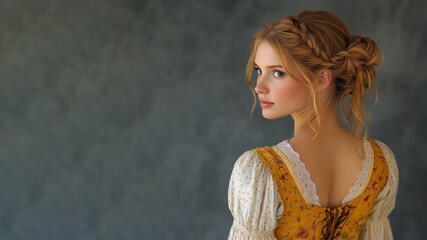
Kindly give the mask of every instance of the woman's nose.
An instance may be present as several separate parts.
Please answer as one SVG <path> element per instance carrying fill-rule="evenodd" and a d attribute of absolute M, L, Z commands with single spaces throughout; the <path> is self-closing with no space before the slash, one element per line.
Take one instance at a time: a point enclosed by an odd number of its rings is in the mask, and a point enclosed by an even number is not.
<path fill-rule="evenodd" d="M 257 80 L 257 84 L 255 88 L 255 90 L 258 94 L 261 93 L 266 93 L 267 91 L 267 89 L 265 85 L 265 79 L 263 79 L 263 76 L 258 76 Z"/>

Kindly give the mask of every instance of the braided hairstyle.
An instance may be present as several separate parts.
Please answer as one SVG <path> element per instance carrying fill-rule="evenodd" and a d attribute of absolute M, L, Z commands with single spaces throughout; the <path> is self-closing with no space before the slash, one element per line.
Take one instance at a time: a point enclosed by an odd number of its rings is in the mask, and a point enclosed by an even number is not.
<path fill-rule="evenodd" d="M 326 107 L 335 106 L 335 102 L 339 99 L 341 107 L 341 113 L 344 113 L 344 101 L 347 96 L 351 96 L 348 113 L 344 118 L 347 124 L 353 116 L 351 130 L 356 136 L 360 136 L 361 130 L 365 127 L 365 139 L 368 131 L 365 121 L 366 110 L 363 101 L 365 91 L 374 88 L 376 97 L 375 104 L 378 100 L 378 94 L 374 79 L 376 74 L 374 67 L 381 65 L 383 61 L 383 56 L 376 44 L 372 39 L 358 35 L 350 35 L 348 28 L 340 18 L 327 11 L 303 11 L 298 14 L 279 18 L 266 24 L 264 28 L 258 31 L 253 38 L 251 51 L 246 70 L 246 80 L 253 93 L 255 100 L 251 113 L 251 117 L 256 104 L 256 94 L 250 80 L 253 70 L 256 50 L 261 41 L 267 41 L 278 55 L 287 74 L 310 89 L 313 105 L 304 111 L 310 114 L 309 118 L 303 125 L 309 124 L 316 133 L 315 138 L 319 132 L 311 125 L 311 121 L 319 114 L 319 108 L 326 106 L 319 106 L 313 80 L 317 72 L 322 69 L 328 69 L 332 72 L 333 86 L 333 93 L 329 96 Z M 297 69 L 304 79 L 298 79 L 294 73 Z M 320 118 L 316 118 L 320 127 Z"/>

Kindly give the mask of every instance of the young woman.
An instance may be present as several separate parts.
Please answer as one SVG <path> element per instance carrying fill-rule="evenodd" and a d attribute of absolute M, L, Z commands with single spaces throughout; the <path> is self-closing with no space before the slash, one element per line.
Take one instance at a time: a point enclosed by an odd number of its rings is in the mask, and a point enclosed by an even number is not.
<path fill-rule="evenodd" d="M 271 146 L 258 147 L 244 152 L 235 163 L 229 185 L 228 202 L 234 221 L 229 234 L 230 239 L 393 239 L 388 216 L 394 208 L 398 184 L 398 170 L 394 155 L 390 148 L 381 141 L 368 138 L 363 98 L 367 90 L 374 88 L 377 97 L 374 67 L 379 66 L 383 60 L 375 42 L 369 38 L 350 34 L 348 28 L 337 16 L 325 11 L 304 11 L 296 15 L 280 18 L 268 24 L 254 35 L 251 54 L 248 62 L 246 77 L 254 96 L 258 95 L 264 118 L 273 119 L 291 115 L 294 121 L 294 136 Z M 353 119 L 350 132 L 340 124 L 335 104 L 340 103 L 343 115 L 345 97 L 349 97 L 348 112 L 344 118 L 347 124 Z M 255 90 L 250 81 L 253 71 L 258 75 Z M 364 125 L 365 129 L 363 138 L 360 133 Z"/>

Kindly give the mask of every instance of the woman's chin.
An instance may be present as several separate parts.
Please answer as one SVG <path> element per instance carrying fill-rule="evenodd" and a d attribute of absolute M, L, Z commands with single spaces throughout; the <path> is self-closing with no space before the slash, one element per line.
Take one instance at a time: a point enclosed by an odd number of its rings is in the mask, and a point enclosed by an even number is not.
<path fill-rule="evenodd" d="M 264 110 L 263 110 L 262 114 L 265 119 L 269 119 L 271 120 L 281 118 L 286 116 L 290 114 L 276 114 L 268 113 L 268 111 Z"/>
<path fill-rule="evenodd" d="M 265 113 L 263 111 L 263 117 L 266 119 L 270 119 L 271 120 L 279 118 L 279 116 Z"/>

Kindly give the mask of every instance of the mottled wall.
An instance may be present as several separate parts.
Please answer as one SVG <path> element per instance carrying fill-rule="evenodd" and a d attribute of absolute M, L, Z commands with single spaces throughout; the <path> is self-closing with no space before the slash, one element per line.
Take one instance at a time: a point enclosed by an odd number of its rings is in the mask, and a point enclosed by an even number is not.
<path fill-rule="evenodd" d="M 427 26 L 425 1 L 284 1 L 212 1 L 60 0 L 0 0 L 0 239 L 226 239 L 233 220 L 227 205 L 228 182 L 234 162 L 244 151 L 258 146 L 271 145 L 291 136 L 293 124 L 291 117 L 275 120 L 264 120 L 257 105 L 253 126 L 249 118 L 254 98 L 243 80 L 252 34 L 266 22 L 280 15 L 292 14 L 304 9 L 324 9 L 333 11 L 343 18 L 352 31 L 375 39 L 384 52 L 385 62 L 378 70 L 379 103 L 374 106 L 372 97 L 366 100 L 371 137 L 385 141 L 395 153 L 400 172 L 400 181 L 396 207 L 390 217 L 395 239 L 423 239 L 426 227 L 426 177 L 427 168 L 426 139 L 426 48 Z"/>

